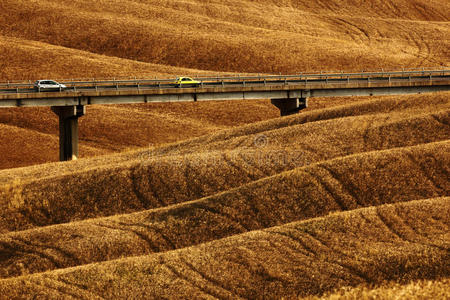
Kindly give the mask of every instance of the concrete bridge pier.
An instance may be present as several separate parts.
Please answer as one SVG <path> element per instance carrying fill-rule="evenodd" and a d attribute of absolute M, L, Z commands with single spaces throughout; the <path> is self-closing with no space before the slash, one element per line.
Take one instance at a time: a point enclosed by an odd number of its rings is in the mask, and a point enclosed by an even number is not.
<path fill-rule="evenodd" d="M 271 103 L 277 107 L 280 111 L 281 116 L 285 116 L 294 114 L 307 107 L 307 98 L 289 98 L 285 99 L 271 99 Z"/>
<path fill-rule="evenodd" d="M 58 115 L 59 119 L 59 133 L 60 155 L 60 161 L 76 160 L 78 156 L 78 118 L 84 115 L 86 111 L 85 106 L 81 105 L 75 106 L 51 106 L 52 111 Z"/>

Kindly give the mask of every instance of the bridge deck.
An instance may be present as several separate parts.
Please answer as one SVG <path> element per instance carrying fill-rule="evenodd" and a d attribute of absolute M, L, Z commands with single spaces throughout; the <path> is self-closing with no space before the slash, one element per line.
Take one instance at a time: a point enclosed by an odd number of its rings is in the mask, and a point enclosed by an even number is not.
<path fill-rule="evenodd" d="M 200 86 L 195 88 L 176 88 L 167 80 L 103 81 L 64 82 L 68 87 L 66 91 L 44 92 L 35 91 L 30 84 L 16 84 L 12 83 L 0 84 L 0 107 L 49 106 L 65 106 L 82 105 L 184 101 L 227 100 L 290 98 L 386 95 L 433 92 L 450 90 L 450 71 L 412 72 L 374 73 L 344 74 L 318 74 L 306 76 L 292 75 L 281 76 L 251 77 L 199 78 Z"/>
<path fill-rule="evenodd" d="M 320 74 L 298 75 L 209 78 L 197 78 L 200 83 L 198 87 L 184 88 L 177 88 L 168 80 L 94 81 L 80 81 L 62 82 L 69 88 L 63 91 L 49 92 L 35 91 L 31 83 L 0 83 L 0 107 L 16 107 L 49 106 L 59 116 L 60 138 L 60 160 L 70 160 L 78 158 L 78 118 L 85 114 L 85 105 L 182 101 L 229 100 L 262 99 L 271 99 L 272 104 L 279 108 L 281 116 L 296 113 L 307 106 L 307 98 L 314 97 L 390 95 L 450 91 L 450 70 L 418 71 L 382 73 L 336 74 Z"/>

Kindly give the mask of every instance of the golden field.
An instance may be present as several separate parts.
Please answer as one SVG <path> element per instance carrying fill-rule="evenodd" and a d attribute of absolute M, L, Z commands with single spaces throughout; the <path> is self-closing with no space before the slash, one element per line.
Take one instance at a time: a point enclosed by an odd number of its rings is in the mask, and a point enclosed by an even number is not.
<path fill-rule="evenodd" d="M 4 0 L 0 4 L 0 81 L 31 80 L 46 78 L 65 79 L 174 77 L 181 74 L 200 75 L 224 73 L 281 73 L 286 74 L 315 71 L 363 71 L 398 70 L 402 68 L 434 68 L 448 67 L 450 60 L 450 27 L 448 22 L 450 6 L 446 1 L 405 0 L 399 1 L 352 1 L 348 0 L 316 1 L 200 1 L 196 0 L 184 1 L 123 1 L 111 0 L 99 1 L 73 0 L 16 1 Z M 177 141 L 238 125 L 277 117 L 279 112 L 267 101 L 235 103 L 201 103 L 160 105 L 109 107 L 90 107 L 87 115 L 81 119 L 82 157 Z M 20 112 L 12 110 L 0 114 L 2 142 L 0 152 L 8 154 L 0 163 L 2 169 L 55 161 L 59 159 L 54 141 L 57 136 L 57 117 L 45 109 L 20 109 Z M 43 142 L 39 150 L 22 142 L 24 135 Z M 348 99 L 326 100 L 320 104 L 348 103 Z M 317 107 L 319 101 L 311 101 L 312 110 Z M 136 134 L 127 134 L 131 127 Z M 135 124 L 130 124 L 130 114 Z"/>
<path fill-rule="evenodd" d="M 449 299 L 450 254 L 450 109 L 449 92 L 431 94 L 376 97 L 310 99 L 308 108 L 295 115 L 279 118 L 279 113 L 269 100 L 90 106 L 80 121 L 80 160 L 59 163 L 57 117 L 47 108 L 0 109 L 0 299 L 282 299 Z M 325 70 L 351 71 L 411 68 L 448 68 L 450 60 L 450 3 L 436 0 L 363 1 L 343 0 L 321 1 L 240 1 L 208 0 L 167 1 L 5 0 L 0 3 L 0 81 L 47 78 L 174 77 L 181 74 L 294 73 Z"/>

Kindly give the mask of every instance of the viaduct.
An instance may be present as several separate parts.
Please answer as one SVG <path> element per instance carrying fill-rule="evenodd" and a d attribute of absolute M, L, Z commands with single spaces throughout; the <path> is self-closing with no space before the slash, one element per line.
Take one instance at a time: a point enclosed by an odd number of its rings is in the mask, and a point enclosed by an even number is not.
<path fill-rule="evenodd" d="M 333 73 L 231 77 L 203 77 L 195 78 L 199 83 L 199 87 L 178 88 L 173 85 L 172 80 L 149 80 L 67 81 L 62 83 L 66 85 L 68 89 L 56 91 L 36 91 L 31 83 L 0 83 L 0 108 L 44 106 L 50 107 L 59 117 L 60 161 L 77 159 L 78 154 L 78 118 L 86 114 L 86 106 L 98 104 L 116 104 L 185 101 L 243 100 L 252 99 L 271 99 L 271 103 L 279 109 L 281 116 L 293 114 L 307 107 L 308 98 L 317 97 L 362 96 L 372 96 L 428 93 L 450 90 L 450 70 L 418 70 L 404 71 L 394 72 Z"/>

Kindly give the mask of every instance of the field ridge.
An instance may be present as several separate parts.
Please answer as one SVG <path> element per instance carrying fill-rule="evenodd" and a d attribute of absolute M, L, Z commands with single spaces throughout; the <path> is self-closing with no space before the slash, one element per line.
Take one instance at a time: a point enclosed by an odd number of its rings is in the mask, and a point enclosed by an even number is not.
<path fill-rule="evenodd" d="M 270 100 L 172 102 L 122 105 L 90 105 L 79 123 L 80 158 L 76 161 L 58 162 L 58 118 L 48 107 L 0 109 L 0 299 L 211 299 L 445 299 L 449 298 L 450 258 L 450 154 L 450 92 L 410 95 L 310 98 L 306 109 L 284 118 Z M 226 76 L 302 74 L 308 73 L 419 70 L 449 69 L 450 63 L 450 1 L 438 0 L 332 0 L 328 1 L 266 0 L 101 0 L 1 0 L 0 5 L 0 82 L 45 79 L 148 79 L 187 76 Z"/>

